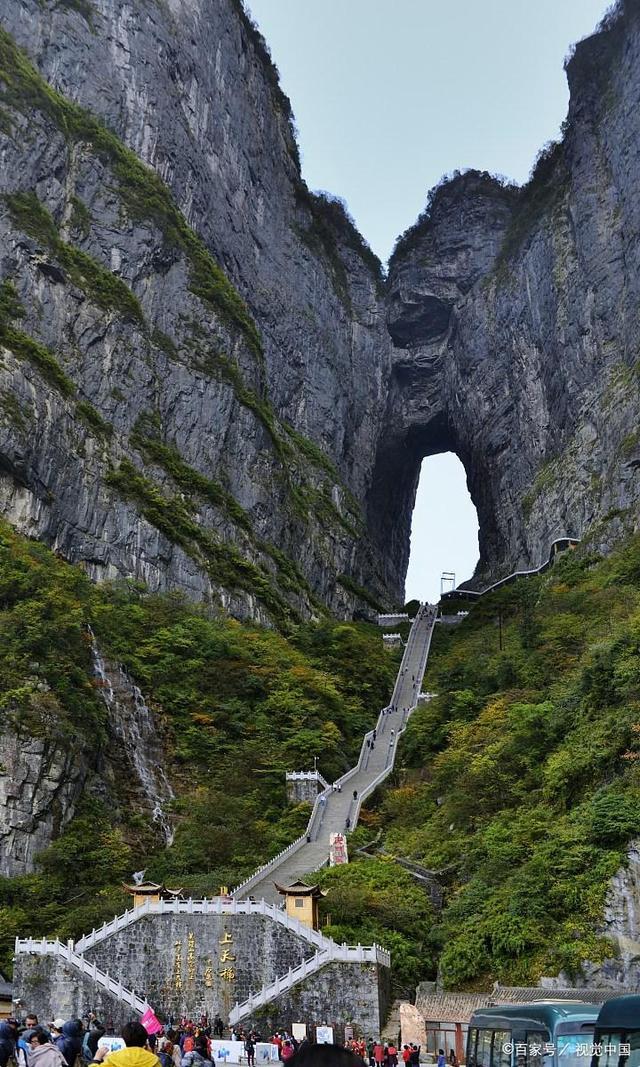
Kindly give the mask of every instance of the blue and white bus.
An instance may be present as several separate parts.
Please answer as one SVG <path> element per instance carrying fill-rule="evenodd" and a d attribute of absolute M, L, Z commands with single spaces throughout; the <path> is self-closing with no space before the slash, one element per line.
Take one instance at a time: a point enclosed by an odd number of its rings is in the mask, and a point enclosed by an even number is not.
<path fill-rule="evenodd" d="M 600 1006 L 576 1001 L 548 1001 L 481 1009 L 474 1012 L 469 1023 L 466 1061 L 467 1067 L 590 1067 L 596 1025 Z"/>

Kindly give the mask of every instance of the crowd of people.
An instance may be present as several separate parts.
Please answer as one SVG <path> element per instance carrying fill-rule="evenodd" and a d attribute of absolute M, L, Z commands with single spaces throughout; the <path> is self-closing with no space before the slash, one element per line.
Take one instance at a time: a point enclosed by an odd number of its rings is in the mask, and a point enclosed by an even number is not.
<path fill-rule="evenodd" d="M 359 1059 L 369 1064 L 369 1067 L 397 1067 L 402 1060 L 402 1067 L 419 1067 L 420 1061 L 420 1046 L 413 1044 L 404 1044 L 400 1050 L 394 1043 L 384 1043 L 380 1040 L 370 1039 L 367 1043 L 363 1040 L 353 1039 L 346 1042 L 346 1048 L 353 1052 Z"/>
<path fill-rule="evenodd" d="M 86 1026 L 80 1019 L 66 1020 L 58 1018 L 45 1025 L 40 1024 L 35 1014 L 29 1014 L 22 1027 L 13 1019 L 0 1024 L 0 1067 L 87 1067 L 107 1062 L 105 1067 L 213 1067 L 215 1061 L 212 1040 L 226 1038 L 243 1043 L 247 1067 L 255 1067 L 257 1043 L 264 1042 L 277 1046 L 277 1059 L 284 1064 L 293 1059 L 292 1067 L 307 1061 L 311 1055 L 310 1049 L 326 1047 L 337 1050 L 338 1046 L 314 1046 L 306 1037 L 300 1042 L 285 1030 L 264 1038 L 256 1030 L 228 1029 L 218 1015 L 211 1023 L 205 1015 L 197 1022 L 183 1018 L 177 1024 L 151 1036 L 140 1022 L 129 1022 L 121 1029 L 121 1041 L 117 1043 L 99 1040 L 105 1036 L 105 1027 L 92 1015 Z M 372 1039 L 368 1041 L 353 1039 L 340 1049 L 345 1055 L 340 1061 L 346 1066 L 368 1063 L 369 1067 L 420 1067 L 420 1046 L 406 1043 L 400 1049 L 394 1044 Z M 438 1057 L 438 1067 L 446 1067 L 443 1055 Z"/>
<path fill-rule="evenodd" d="M 263 1037 L 254 1029 L 228 1028 L 218 1015 L 211 1023 L 205 1015 L 197 1022 L 183 1018 L 174 1027 L 170 1026 L 157 1034 L 151 1034 L 139 1023 L 128 1023 L 120 1033 L 125 1047 L 113 1050 L 111 1042 L 99 1042 L 106 1033 L 105 1025 L 91 1015 L 86 1026 L 82 1020 L 55 1019 L 43 1026 L 35 1014 L 29 1014 L 22 1026 L 14 1018 L 0 1024 L 0 1067 L 87 1067 L 108 1061 L 107 1067 L 213 1067 L 214 1059 L 212 1043 L 216 1038 L 242 1042 L 248 1067 L 255 1067 L 256 1045 L 263 1041 L 277 1046 L 279 1060 L 285 1063 L 295 1055 L 303 1044 L 286 1031 L 279 1031 L 269 1037 Z"/>

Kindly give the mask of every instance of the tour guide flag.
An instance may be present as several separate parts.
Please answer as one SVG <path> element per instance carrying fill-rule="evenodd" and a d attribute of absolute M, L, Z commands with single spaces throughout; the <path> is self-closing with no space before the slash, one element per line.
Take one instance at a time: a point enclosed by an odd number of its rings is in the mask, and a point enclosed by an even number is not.
<path fill-rule="evenodd" d="M 141 1018 L 141 1023 L 150 1035 L 159 1033 L 164 1028 L 151 1008 L 148 1008 Z"/>

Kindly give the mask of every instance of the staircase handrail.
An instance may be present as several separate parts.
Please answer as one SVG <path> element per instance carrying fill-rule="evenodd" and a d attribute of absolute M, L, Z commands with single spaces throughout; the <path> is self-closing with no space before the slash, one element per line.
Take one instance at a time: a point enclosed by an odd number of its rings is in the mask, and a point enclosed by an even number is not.
<path fill-rule="evenodd" d="M 440 599 L 456 599 L 479 598 L 519 578 L 541 574 L 551 566 L 557 554 L 556 546 L 560 544 L 575 545 L 581 543 L 581 538 L 566 535 L 555 539 L 550 546 L 549 557 L 537 567 L 513 572 L 481 590 L 470 590 L 458 588 L 442 594 Z"/>
<path fill-rule="evenodd" d="M 314 945 L 325 947 L 333 943 L 329 938 L 289 915 L 285 911 L 266 901 L 240 900 L 233 898 L 227 899 L 217 897 L 200 899 L 147 901 L 126 911 L 101 927 L 84 936 L 77 941 L 74 947 L 78 954 L 84 953 L 114 934 L 148 915 L 177 914 L 254 914 L 267 916 Z"/>
<path fill-rule="evenodd" d="M 268 1003 L 316 971 L 333 962 L 371 962 L 390 967 L 390 953 L 377 944 L 370 946 L 356 946 L 340 945 L 332 942 L 331 947 L 318 952 L 312 957 L 303 961 L 294 968 L 290 968 L 288 973 L 263 986 L 257 993 L 250 995 L 243 1003 L 236 1003 L 229 1016 L 230 1025 L 235 1025 L 239 1020 L 258 1008 Z"/>
<path fill-rule="evenodd" d="M 372 781 L 361 789 L 354 810 L 353 826 L 357 824 L 362 804 L 389 775 L 394 767 L 396 750 L 399 739 L 406 730 L 408 723 L 408 719 L 418 705 L 414 704 L 408 710 L 407 720 L 397 731 L 391 751 L 392 757 L 387 764 Z M 431 625 L 429 629 L 421 662 L 425 664 L 429 653 L 436 618 L 435 613 L 431 619 Z"/>
<path fill-rule="evenodd" d="M 109 974 L 99 969 L 95 963 L 88 960 L 82 955 L 76 952 L 70 944 L 65 945 L 57 939 L 16 939 L 15 952 L 28 952 L 36 954 L 58 956 L 100 985 L 122 1002 L 127 1004 L 142 1015 L 148 1010 L 149 1006 L 148 1002 L 139 997 L 134 991 L 122 986 L 122 983 L 111 978 Z"/>
<path fill-rule="evenodd" d="M 232 896 L 239 897 L 246 894 L 253 886 L 257 885 L 270 873 L 276 871 L 280 865 L 303 847 L 309 840 L 313 840 L 316 825 L 321 819 L 321 808 L 333 787 L 328 787 L 316 797 L 307 827 L 305 832 L 269 861 L 256 870 L 250 877 L 233 889 Z M 357 763 L 334 782 L 334 786 L 342 787 L 360 772 L 373 737 L 374 730 L 383 732 L 386 708 L 380 710 L 375 726 L 364 735 Z M 404 664 L 408 663 L 415 645 L 417 628 L 421 619 L 416 619 L 412 625 L 396 679 L 390 703 L 395 703 L 397 692 L 402 685 L 402 671 Z M 358 803 L 356 815 L 352 820 L 352 827 L 356 825 L 361 805 Z M 430 613 L 432 623 L 431 634 L 436 615 L 435 611 Z M 388 775 L 390 769 L 386 769 L 381 780 Z M 430 635 L 426 651 L 427 655 L 430 644 Z M 372 790 L 368 788 L 365 795 L 368 796 Z"/>

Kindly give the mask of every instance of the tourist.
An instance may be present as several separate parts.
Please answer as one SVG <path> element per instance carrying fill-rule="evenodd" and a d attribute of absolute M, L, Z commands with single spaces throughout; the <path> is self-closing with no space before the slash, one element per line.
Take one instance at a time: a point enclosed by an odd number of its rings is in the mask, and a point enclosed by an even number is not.
<path fill-rule="evenodd" d="M 129 1022 L 122 1027 L 121 1035 L 126 1047 L 117 1051 L 110 1051 L 108 1047 L 104 1046 L 98 1049 L 92 1063 L 99 1064 L 106 1060 L 108 1067 L 161 1067 L 157 1056 L 148 1049 L 148 1034 L 141 1022 Z"/>
<path fill-rule="evenodd" d="M 411 1043 L 411 1049 L 410 1064 L 414 1067 L 419 1067 L 420 1061 L 420 1047 L 414 1043 Z"/>
<path fill-rule="evenodd" d="M 289 1060 L 293 1057 L 295 1051 L 292 1044 L 290 1040 L 286 1039 L 283 1043 L 281 1051 L 281 1057 L 283 1062 L 287 1062 Z"/>
<path fill-rule="evenodd" d="M 194 1050 L 195 1044 L 193 1029 L 193 1025 L 190 1021 L 186 1026 L 185 1032 L 181 1036 L 179 1044 L 183 1055 Z"/>
<path fill-rule="evenodd" d="M 171 1040 L 166 1036 L 156 1054 L 161 1064 L 161 1067 L 181 1067 L 181 1057 L 179 1047 Z"/>
<path fill-rule="evenodd" d="M 380 1065 L 384 1063 L 385 1055 L 384 1048 L 380 1041 L 377 1041 L 374 1045 L 373 1053 L 374 1061 L 376 1065 Z"/>
<path fill-rule="evenodd" d="M 64 1067 L 66 1061 L 60 1049 L 51 1041 L 50 1036 L 42 1027 L 37 1026 L 25 1032 L 24 1037 L 27 1043 L 27 1051 L 26 1055 L 28 1067 Z"/>
<path fill-rule="evenodd" d="M 13 1060 L 15 1055 L 15 1031 L 7 1021 L 0 1023 L 0 1067 L 7 1067 L 9 1060 Z"/>
<path fill-rule="evenodd" d="M 246 1040 L 244 1045 L 245 1051 L 247 1055 L 247 1059 L 248 1067 L 255 1067 L 255 1044 L 253 1040 L 251 1034 Z"/>
<path fill-rule="evenodd" d="M 224 1024 L 219 1014 L 217 1014 L 214 1020 L 213 1029 L 214 1034 L 216 1035 L 218 1039 L 222 1039 L 224 1032 Z"/>
<path fill-rule="evenodd" d="M 444 1049 L 440 1048 L 438 1050 L 437 1063 L 437 1067 L 447 1067 L 447 1063 L 445 1055 Z"/>
<path fill-rule="evenodd" d="M 387 1050 L 387 1060 L 389 1067 L 397 1067 L 398 1063 L 398 1057 L 397 1050 L 396 1046 L 392 1043 L 390 1043 Z"/>
<path fill-rule="evenodd" d="M 105 1026 L 94 1017 L 91 1025 L 84 1037 L 83 1044 L 83 1052 L 84 1058 L 88 1061 L 92 1060 L 95 1056 L 100 1038 L 105 1034 Z"/>
<path fill-rule="evenodd" d="M 49 1026 L 52 1041 L 56 1043 L 58 1039 L 62 1037 L 62 1028 L 65 1022 L 64 1018 L 55 1018 Z"/>
<path fill-rule="evenodd" d="M 25 1025 L 21 1030 L 16 1044 L 15 1057 L 17 1067 L 28 1067 L 28 1058 L 29 1046 L 28 1042 L 30 1033 L 38 1027 L 38 1017 L 33 1012 L 26 1016 Z M 47 1032 L 46 1037 L 50 1041 L 50 1036 Z"/>
<path fill-rule="evenodd" d="M 375 1062 L 374 1053 L 375 1043 L 373 1039 L 370 1039 L 367 1048 L 369 1067 L 375 1067 Z"/>
<path fill-rule="evenodd" d="M 195 1037 L 194 1044 L 194 1049 L 183 1056 L 181 1063 L 181 1067 L 213 1067 L 209 1054 L 207 1039 L 203 1033 Z"/>
<path fill-rule="evenodd" d="M 411 1054 L 411 1050 L 408 1044 L 404 1044 L 402 1051 L 402 1058 L 406 1066 L 410 1062 Z"/>
<path fill-rule="evenodd" d="M 76 1059 L 82 1052 L 83 1027 L 80 1020 L 70 1020 L 63 1022 L 61 1027 L 59 1026 L 60 1020 L 56 1020 L 54 1024 L 59 1031 L 59 1035 L 54 1039 L 54 1043 L 61 1053 L 69 1067 L 74 1067 Z"/>

